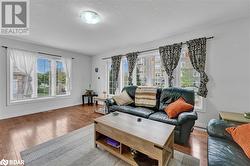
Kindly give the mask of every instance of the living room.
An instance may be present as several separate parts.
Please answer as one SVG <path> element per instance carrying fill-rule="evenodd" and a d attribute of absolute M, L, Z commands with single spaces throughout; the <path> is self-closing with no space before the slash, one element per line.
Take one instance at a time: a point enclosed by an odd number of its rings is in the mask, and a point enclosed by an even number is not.
<path fill-rule="evenodd" d="M 200 165 L 205 166 L 226 165 L 250 165 L 249 137 L 250 133 L 250 87 L 250 79 L 249 75 L 250 67 L 250 0 L 222 0 L 214 1 L 204 0 L 172 1 L 156 0 L 116 1 L 108 0 L 104 2 L 99 0 L 75 1 L 52 1 L 46 0 L 32 1 L 24 0 L 20 3 L 13 0 L 1 0 L 0 69 L 1 76 L 0 87 L 0 165 L 24 165 L 28 166 L 51 165 L 173 165 Z M 24 22 L 25 26 L 19 26 Z"/>

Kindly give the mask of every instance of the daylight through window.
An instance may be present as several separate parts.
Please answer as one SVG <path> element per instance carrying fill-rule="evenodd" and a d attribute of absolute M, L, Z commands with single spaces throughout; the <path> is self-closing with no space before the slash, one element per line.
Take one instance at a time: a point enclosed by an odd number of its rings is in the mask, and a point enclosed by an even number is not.
<path fill-rule="evenodd" d="M 21 50 L 8 48 L 7 53 L 8 53 L 9 61 L 10 81 L 9 85 L 10 93 L 10 102 L 16 102 L 28 100 L 33 99 L 38 99 L 48 97 L 54 97 L 64 95 L 70 95 L 71 69 L 71 59 L 67 58 L 57 58 L 40 54 L 33 52 L 23 51 Z"/>
<path fill-rule="evenodd" d="M 133 84 L 139 86 L 154 86 L 162 88 L 168 87 L 167 76 L 163 66 L 161 65 L 161 61 L 160 56 L 158 51 L 150 53 L 143 54 L 138 57 L 136 66 L 133 73 Z M 187 88 L 188 89 L 193 89 L 196 93 L 198 90 L 200 79 L 199 73 L 194 69 L 190 61 L 188 54 L 188 50 L 186 45 L 184 45 L 182 51 L 179 63 L 174 73 L 174 78 L 173 82 L 174 86 L 179 87 Z M 123 87 L 128 85 L 128 66 L 127 59 L 123 56 L 121 63 L 121 68 L 118 80 L 118 87 L 117 92 L 121 91 Z M 108 69 L 108 89 L 109 95 L 115 95 L 114 89 L 114 85 L 112 77 L 111 61 L 107 61 Z M 195 94 L 195 106 L 197 110 L 202 110 L 203 106 L 203 98 Z"/>

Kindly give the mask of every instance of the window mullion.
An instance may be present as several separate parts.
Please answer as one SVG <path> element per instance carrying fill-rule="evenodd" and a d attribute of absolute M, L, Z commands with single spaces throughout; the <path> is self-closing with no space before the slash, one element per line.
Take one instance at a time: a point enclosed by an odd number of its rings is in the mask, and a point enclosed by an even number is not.
<path fill-rule="evenodd" d="M 37 63 L 38 57 L 35 62 L 34 75 L 34 96 L 32 97 L 37 98 L 38 96 L 38 91 L 37 93 L 38 89 L 38 71 L 37 66 L 38 64 Z"/>
<path fill-rule="evenodd" d="M 53 60 L 51 62 L 51 96 L 56 96 L 56 62 L 57 61 Z"/>

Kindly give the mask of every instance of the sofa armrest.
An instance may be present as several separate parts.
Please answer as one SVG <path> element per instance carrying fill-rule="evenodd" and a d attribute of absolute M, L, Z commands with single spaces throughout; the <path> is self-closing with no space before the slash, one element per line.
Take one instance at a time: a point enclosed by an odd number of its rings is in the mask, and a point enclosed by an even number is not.
<path fill-rule="evenodd" d="M 208 124 L 207 129 L 207 133 L 208 131 L 209 136 L 221 138 L 232 140 L 231 136 L 230 135 L 225 129 L 229 127 L 236 126 L 233 124 L 231 124 L 225 121 L 216 119 L 211 119 Z"/>
<path fill-rule="evenodd" d="M 198 119 L 198 117 L 196 111 L 191 111 L 193 112 L 184 112 L 180 114 L 179 115 L 177 120 L 179 125 L 181 125 L 190 120 L 194 121 Z"/>
<path fill-rule="evenodd" d="M 107 99 L 106 98 L 105 102 L 107 110 L 108 112 L 112 111 L 110 109 L 110 106 L 115 105 L 116 105 L 116 102 L 111 98 Z"/>
<path fill-rule="evenodd" d="M 106 99 L 105 102 L 107 106 L 111 106 L 116 104 L 114 100 L 115 99 L 110 98 L 108 99 Z"/>

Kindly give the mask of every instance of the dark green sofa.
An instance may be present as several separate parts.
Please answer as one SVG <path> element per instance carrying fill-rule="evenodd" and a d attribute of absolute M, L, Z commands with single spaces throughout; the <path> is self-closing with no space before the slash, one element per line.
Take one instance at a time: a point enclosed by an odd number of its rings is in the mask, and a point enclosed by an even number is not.
<path fill-rule="evenodd" d="M 134 115 L 145 118 L 173 125 L 175 125 L 175 143 L 182 144 L 186 144 L 188 141 L 191 132 L 193 128 L 194 124 L 197 119 L 197 114 L 193 109 L 188 112 L 181 113 L 176 119 L 170 119 L 164 111 L 164 108 L 169 104 L 175 101 L 181 97 L 182 97 L 190 104 L 194 105 L 194 91 L 180 88 L 166 88 L 164 89 L 158 88 L 156 97 L 157 99 L 157 103 L 155 107 L 153 108 L 140 107 L 136 107 L 134 103 L 130 105 L 126 106 L 121 106 L 117 105 L 113 99 L 107 99 L 106 102 L 107 107 L 109 112 L 118 111 Z M 126 90 L 130 97 L 134 100 L 135 98 L 135 93 L 137 86 L 127 86 L 129 87 L 124 87 L 122 91 Z"/>
<path fill-rule="evenodd" d="M 244 152 L 239 145 L 234 142 L 231 136 L 227 133 L 225 129 L 228 127 L 234 126 L 234 124 L 231 124 L 222 120 L 212 119 L 209 123 L 207 129 L 208 135 L 209 133 L 208 142 L 208 166 L 250 166 L 250 159 L 246 156 Z"/>

